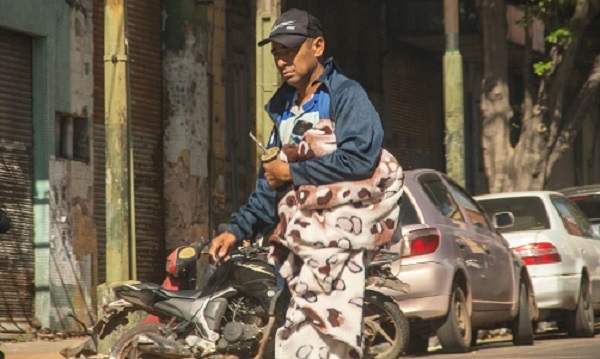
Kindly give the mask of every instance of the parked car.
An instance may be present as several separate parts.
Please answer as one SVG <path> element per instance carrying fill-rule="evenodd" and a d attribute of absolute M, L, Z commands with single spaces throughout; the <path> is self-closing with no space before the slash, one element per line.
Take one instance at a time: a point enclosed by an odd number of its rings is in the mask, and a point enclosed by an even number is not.
<path fill-rule="evenodd" d="M 401 209 L 403 241 L 393 247 L 402 251 L 402 263 L 391 269 L 399 278 L 410 285 L 410 291 L 394 298 L 411 323 L 409 350 L 414 353 L 427 351 L 429 337 L 436 335 L 444 350 L 450 352 L 465 352 L 476 342 L 478 330 L 507 327 L 513 330 L 513 342 L 518 345 L 532 344 L 534 339 L 532 323 L 537 317 L 537 310 L 527 269 L 519 257 L 515 255 L 501 235 L 493 228 L 483 211 L 468 193 L 448 177 L 434 170 L 420 169 L 405 172 L 405 190 Z"/>
<path fill-rule="evenodd" d="M 593 185 L 590 185 L 566 188 L 559 191 L 565 195 L 570 200 L 578 205 L 583 212 L 587 215 L 596 234 L 600 237 L 600 184 Z"/>
<path fill-rule="evenodd" d="M 518 192 L 493 194 L 475 197 L 489 215 L 510 212 L 514 218 L 514 225 L 500 230 L 515 252 L 520 255 L 527 266 L 532 279 L 535 295 L 540 311 L 540 321 L 557 321 L 560 327 L 566 329 L 571 336 L 584 337 L 594 337 L 594 311 L 600 312 L 600 240 L 595 239 L 589 221 L 579 208 L 560 193 L 549 191 Z"/>

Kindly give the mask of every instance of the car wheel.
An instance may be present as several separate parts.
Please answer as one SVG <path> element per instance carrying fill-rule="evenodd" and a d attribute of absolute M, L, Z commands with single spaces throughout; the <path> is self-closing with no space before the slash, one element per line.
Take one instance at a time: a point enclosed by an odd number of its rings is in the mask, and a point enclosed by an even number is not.
<path fill-rule="evenodd" d="M 454 285 L 451 297 L 449 311 L 445 320 L 441 327 L 437 331 L 437 335 L 442 347 L 446 352 L 459 353 L 468 351 L 470 347 L 472 331 L 470 317 L 468 310 L 467 301 L 463 291 L 460 287 Z"/>
<path fill-rule="evenodd" d="M 566 322 L 568 334 L 572 337 L 593 337 L 595 334 L 594 330 L 595 322 L 593 307 L 591 301 L 590 284 L 587 277 L 583 277 L 579 294 L 577 306 L 575 310 L 568 313 L 567 321 Z"/>
<path fill-rule="evenodd" d="M 511 325 L 513 340 L 513 345 L 532 345 L 534 341 L 534 336 L 533 325 L 530 319 L 528 287 L 525 283 L 521 283 L 520 286 L 519 293 L 518 312 Z"/>

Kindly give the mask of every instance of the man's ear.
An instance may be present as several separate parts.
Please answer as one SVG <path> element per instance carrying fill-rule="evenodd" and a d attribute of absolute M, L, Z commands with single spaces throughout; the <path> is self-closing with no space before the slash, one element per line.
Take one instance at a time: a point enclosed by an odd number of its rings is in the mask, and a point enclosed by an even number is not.
<path fill-rule="evenodd" d="M 315 56 L 316 57 L 322 57 L 325 49 L 325 41 L 323 37 L 318 37 L 313 40 L 312 45 L 312 49 Z"/>

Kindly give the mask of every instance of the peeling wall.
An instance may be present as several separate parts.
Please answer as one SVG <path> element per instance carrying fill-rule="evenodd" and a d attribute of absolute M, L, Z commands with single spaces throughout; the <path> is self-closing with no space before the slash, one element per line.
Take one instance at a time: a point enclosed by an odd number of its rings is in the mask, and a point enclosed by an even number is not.
<path fill-rule="evenodd" d="M 196 5 L 191 1 L 167 1 L 164 14 L 163 30 L 165 40 L 163 58 L 163 72 L 165 88 L 166 108 L 164 127 L 165 209 L 166 246 L 168 250 L 208 237 L 209 226 L 208 207 L 208 188 L 209 168 L 208 163 L 210 116 L 209 108 L 210 90 L 208 51 L 209 46 L 205 20 L 208 7 L 204 5 Z"/>
<path fill-rule="evenodd" d="M 67 160 L 51 160 L 50 164 L 51 184 L 51 198 L 50 205 L 52 215 L 50 221 L 50 283 L 51 305 L 50 326 L 52 330 L 71 331 L 76 332 L 81 330 L 80 326 L 69 316 L 72 315 L 89 325 L 93 323 L 95 310 L 93 305 L 92 294 L 94 290 L 93 265 L 96 248 L 96 228 L 89 211 L 92 206 L 92 183 L 93 175 L 90 167 L 84 163 Z"/>
<path fill-rule="evenodd" d="M 96 226 L 93 220 L 93 162 L 87 163 L 58 158 L 51 156 L 49 169 L 50 179 L 50 298 L 51 302 L 50 329 L 67 332 L 81 332 L 82 328 L 71 316 L 89 325 L 93 324 L 96 312 L 94 301 L 96 284 L 94 274 L 97 249 Z M 71 33 L 69 59 L 70 107 L 57 110 L 87 118 L 87 135 L 78 136 L 74 140 L 92 141 L 92 137 L 93 82 L 92 66 L 93 62 L 92 0 L 79 0 L 73 2 L 70 11 L 70 29 Z M 93 148 L 91 141 L 87 147 L 89 151 Z M 91 152 L 87 158 L 93 158 Z"/>

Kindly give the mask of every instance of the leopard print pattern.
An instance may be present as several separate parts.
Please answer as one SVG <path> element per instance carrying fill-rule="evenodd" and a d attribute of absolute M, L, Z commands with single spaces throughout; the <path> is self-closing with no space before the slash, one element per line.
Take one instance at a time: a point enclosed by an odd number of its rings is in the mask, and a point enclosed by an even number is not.
<path fill-rule="evenodd" d="M 377 168 L 370 179 L 359 181 L 350 181 L 318 186 L 300 186 L 287 193 L 278 204 L 279 224 L 271 237 L 271 262 L 281 264 L 280 274 L 286 279 L 292 295 L 284 326 L 277 331 L 277 358 L 320 358 L 328 347 L 327 358 L 339 357 L 335 353 L 345 353 L 341 357 L 362 358 L 362 306 L 365 287 L 364 283 L 365 257 L 389 242 L 397 225 L 399 212 L 398 203 L 403 191 L 403 172 L 395 158 L 383 149 Z M 331 120 L 322 120 L 305 133 L 301 144 L 283 147 L 279 159 L 290 162 L 304 161 L 329 154 L 337 148 Z M 315 341 L 317 337 L 323 342 L 321 347 L 307 340 Z"/>

